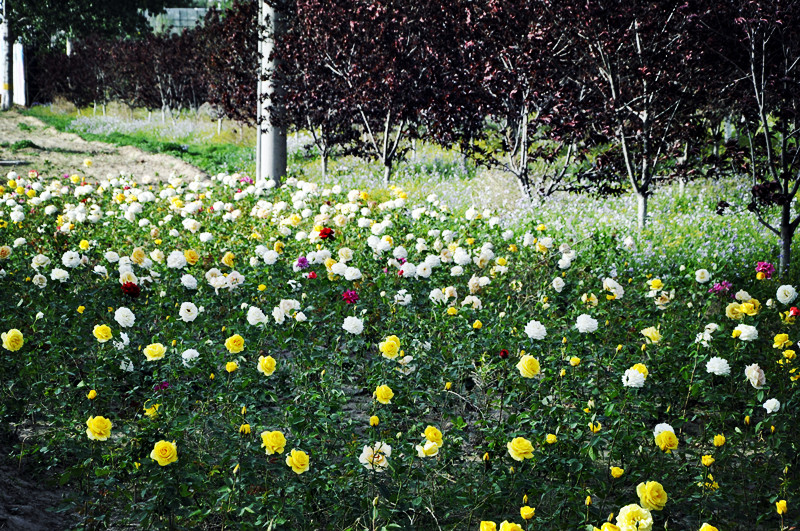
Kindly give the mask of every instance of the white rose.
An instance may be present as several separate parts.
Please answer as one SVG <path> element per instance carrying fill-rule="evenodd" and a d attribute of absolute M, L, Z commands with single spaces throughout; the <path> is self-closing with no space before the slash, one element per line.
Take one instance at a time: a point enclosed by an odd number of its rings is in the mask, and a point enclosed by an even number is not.
<path fill-rule="evenodd" d="M 730 374 L 730 366 L 727 360 L 719 357 L 713 357 L 707 362 L 706 366 L 707 372 L 713 374 L 723 376 Z"/>
<path fill-rule="evenodd" d="M 780 410 L 780 403 L 776 398 L 772 398 L 764 402 L 763 406 L 768 414 L 776 412 Z"/>
<path fill-rule="evenodd" d="M 531 339 L 538 340 L 543 340 L 546 336 L 546 328 L 538 320 L 532 320 L 527 323 L 524 330 L 527 336 Z"/>
<path fill-rule="evenodd" d="M 587 314 L 582 314 L 577 318 L 576 325 L 580 333 L 588 333 L 596 331 L 598 327 L 598 322 L 593 318 Z"/>
<path fill-rule="evenodd" d="M 697 282 L 703 284 L 709 282 L 710 278 L 710 273 L 705 269 L 700 269 L 695 272 L 695 278 Z"/>
<path fill-rule="evenodd" d="M 132 327 L 135 321 L 135 316 L 131 310 L 125 307 L 119 307 L 115 312 L 114 318 L 117 323 L 122 327 Z"/>
<path fill-rule="evenodd" d="M 51 280 L 58 281 L 64 283 L 69 277 L 69 273 L 62 269 L 58 268 L 54 268 L 51 272 Z"/>
<path fill-rule="evenodd" d="M 192 289 L 192 290 L 197 288 L 197 280 L 191 274 L 186 274 L 181 277 L 181 283 L 184 287 L 188 289 Z"/>
<path fill-rule="evenodd" d="M 553 287 L 556 292 L 560 293 L 563 289 L 565 285 L 565 281 L 560 277 L 557 277 L 553 279 L 552 284 Z"/>
<path fill-rule="evenodd" d="M 198 314 L 198 308 L 193 303 L 189 302 L 183 302 L 180 307 L 179 314 L 181 319 L 185 322 L 192 322 L 197 318 Z"/>
<path fill-rule="evenodd" d="M 636 369 L 630 368 L 625 371 L 625 372 L 622 378 L 623 385 L 626 387 L 637 388 L 643 388 L 645 381 L 644 375 Z"/>
<path fill-rule="evenodd" d="M 342 327 L 344 330 L 352 334 L 357 335 L 361 334 L 363 330 L 363 322 L 361 319 L 351 316 L 347 316 L 344 320 Z"/>
<path fill-rule="evenodd" d="M 797 292 L 793 286 L 789 285 L 783 285 L 778 288 L 777 292 L 776 297 L 782 304 L 789 304 L 793 302 L 797 297 Z"/>

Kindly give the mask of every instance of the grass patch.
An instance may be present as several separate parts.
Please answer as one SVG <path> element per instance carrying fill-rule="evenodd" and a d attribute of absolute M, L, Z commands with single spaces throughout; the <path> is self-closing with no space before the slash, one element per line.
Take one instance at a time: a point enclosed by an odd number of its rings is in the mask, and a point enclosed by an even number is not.
<path fill-rule="evenodd" d="M 255 174 L 255 153 L 253 147 L 226 142 L 218 142 L 213 139 L 198 139 L 191 135 L 176 139 L 158 139 L 151 133 L 143 131 L 128 133 L 121 132 L 97 133 L 81 130 L 72 126 L 78 115 L 57 113 L 53 112 L 46 107 L 41 106 L 22 111 L 26 115 L 36 117 L 57 130 L 76 134 L 86 141 L 98 141 L 121 146 L 132 146 L 151 153 L 166 153 L 195 166 L 209 174 L 241 172 Z"/>
<path fill-rule="evenodd" d="M 34 149 L 41 150 L 42 148 L 33 142 L 29 140 L 21 140 L 13 143 L 8 147 L 12 151 L 17 151 L 25 149 Z"/>

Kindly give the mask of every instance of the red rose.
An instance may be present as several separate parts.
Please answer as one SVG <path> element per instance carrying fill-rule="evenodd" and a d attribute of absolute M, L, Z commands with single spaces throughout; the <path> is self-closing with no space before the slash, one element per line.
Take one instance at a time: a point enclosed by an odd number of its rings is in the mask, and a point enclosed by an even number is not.
<path fill-rule="evenodd" d="M 501 359 L 507 359 L 509 356 L 509 351 L 506 349 L 502 349 L 498 354 Z"/>
<path fill-rule="evenodd" d="M 141 291 L 139 286 L 136 284 L 131 282 L 127 282 L 122 284 L 121 288 L 124 293 L 132 298 L 137 298 L 140 294 Z"/>
<path fill-rule="evenodd" d="M 325 227 L 320 230 L 319 235 L 321 239 L 327 239 L 329 238 L 334 239 L 334 230 L 330 228 Z"/>
<path fill-rule="evenodd" d="M 317 277 L 317 276 L 316 272 L 312 271 L 309 274 L 308 272 L 307 278 L 312 279 L 316 279 Z"/>
<path fill-rule="evenodd" d="M 798 317 L 796 316 L 800 315 L 800 310 L 796 307 L 791 307 L 789 311 L 789 315 L 793 317 Z"/>

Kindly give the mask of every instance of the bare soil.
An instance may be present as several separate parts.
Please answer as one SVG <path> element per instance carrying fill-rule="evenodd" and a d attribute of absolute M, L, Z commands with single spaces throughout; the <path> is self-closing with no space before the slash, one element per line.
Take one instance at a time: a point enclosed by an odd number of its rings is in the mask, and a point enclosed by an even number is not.
<path fill-rule="evenodd" d="M 0 434 L 0 530 L 31 531 L 55 531 L 69 529 L 77 525 L 77 519 L 68 513 L 56 512 L 64 503 L 65 499 L 69 496 L 69 491 L 57 485 L 54 478 L 45 477 L 31 470 L 24 462 L 12 457 L 13 441 L 8 434 Z"/>
<path fill-rule="evenodd" d="M 46 175 L 70 174 L 77 173 L 92 178 L 102 178 L 107 176 L 132 175 L 138 178 L 147 175 L 155 177 L 168 178 L 173 174 L 186 176 L 205 175 L 201 170 L 173 156 L 146 152 L 131 146 L 118 147 L 107 143 L 86 141 L 75 134 L 61 132 L 34 117 L 25 116 L 14 110 L 0 113 L 0 175 L 12 170 L 20 174 L 35 170 Z M 86 167 L 83 162 L 88 159 L 92 161 L 91 167 Z M 8 165 L 8 161 L 23 161 L 19 164 Z"/>

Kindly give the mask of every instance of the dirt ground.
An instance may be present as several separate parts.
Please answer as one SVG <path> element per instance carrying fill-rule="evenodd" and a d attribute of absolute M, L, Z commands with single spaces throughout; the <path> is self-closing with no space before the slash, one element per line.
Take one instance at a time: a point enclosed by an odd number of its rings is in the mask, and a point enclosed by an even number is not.
<path fill-rule="evenodd" d="M 74 134 L 60 132 L 37 119 L 12 111 L 0 112 L 0 176 L 12 170 L 22 174 L 34 169 L 45 175 L 53 175 L 79 173 L 91 178 L 101 178 L 110 175 L 133 175 L 138 178 L 146 175 L 167 178 L 173 174 L 193 177 L 204 172 L 189 164 L 170 155 L 149 153 L 130 146 L 119 147 L 101 142 L 88 142 Z M 20 142 L 32 142 L 33 146 L 23 148 Z M 92 160 L 91 168 L 83 166 L 86 159 Z M 8 164 L 14 161 L 23 161 L 22 164 Z M 18 149 L 13 149 L 16 142 Z"/>
<path fill-rule="evenodd" d="M 78 522 L 77 518 L 65 513 L 55 512 L 63 503 L 64 499 L 70 492 L 58 486 L 54 478 L 43 477 L 29 469 L 24 463 L 10 456 L 13 450 L 13 446 L 8 434 L 2 433 L 0 437 L 0 530 L 29 531 L 55 531 L 69 529 L 75 526 Z"/>

